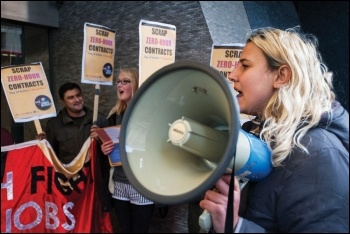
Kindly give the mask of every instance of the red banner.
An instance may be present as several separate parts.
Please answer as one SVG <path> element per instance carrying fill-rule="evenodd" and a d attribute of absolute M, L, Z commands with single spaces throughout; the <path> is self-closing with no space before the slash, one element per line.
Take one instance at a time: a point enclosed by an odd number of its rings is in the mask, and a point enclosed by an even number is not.
<path fill-rule="evenodd" d="M 100 197 L 102 193 L 98 186 L 101 185 L 101 175 L 97 172 L 99 164 L 95 154 L 95 142 L 87 142 L 85 151 L 74 160 L 67 168 L 77 169 L 76 171 L 63 169 L 62 164 L 58 165 L 56 156 L 53 154 L 49 144 L 44 140 L 34 144 L 9 150 L 7 153 L 6 165 L 1 186 L 1 233 L 5 232 L 12 233 L 16 232 L 47 233 L 70 233 L 113 232 L 110 218 L 110 214 L 102 211 Z M 81 163 L 81 168 L 77 168 Z"/>

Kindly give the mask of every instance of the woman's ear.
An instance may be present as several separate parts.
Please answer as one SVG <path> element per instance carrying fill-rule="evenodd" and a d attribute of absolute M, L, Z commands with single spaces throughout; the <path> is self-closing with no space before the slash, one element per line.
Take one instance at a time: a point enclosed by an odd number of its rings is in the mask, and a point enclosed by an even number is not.
<path fill-rule="evenodd" d="M 278 73 L 276 78 L 274 82 L 274 88 L 278 89 L 279 88 L 282 86 L 287 85 L 285 84 L 289 83 L 292 73 L 292 72 L 289 66 L 285 65 L 283 65 L 278 69 Z"/>

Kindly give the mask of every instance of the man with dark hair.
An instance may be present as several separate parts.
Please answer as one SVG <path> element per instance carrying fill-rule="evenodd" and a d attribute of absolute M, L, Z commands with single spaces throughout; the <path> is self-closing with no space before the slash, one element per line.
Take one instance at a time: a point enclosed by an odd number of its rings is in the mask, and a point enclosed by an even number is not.
<path fill-rule="evenodd" d="M 76 158 L 87 139 L 90 137 L 91 127 L 95 124 L 99 127 L 106 127 L 107 125 L 106 117 L 98 113 L 97 122 L 93 124 L 93 111 L 84 105 L 84 101 L 81 88 L 77 83 L 67 82 L 60 87 L 58 92 L 63 109 L 60 111 L 56 117 L 49 119 L 46 125 L 44 136 L 50 144 L 59 160 L 64 164 L 69 164 Z M 111 207 L 110 202 L 111 199 L 108 190 L 108 183 L 110 166 L 107 157 L 104 156 L 99 147 L 97 147 L 97 158 L 100 164 L 103 183 L 102 187 L 103 201 L 103 211 L 109 211 Z"/>
<path fill-rule="evenodd" d="M 62 163 L 67 164 L 71 162 L 79 153 L 84 143 L 90 135 L 91 127 L 93 124 L 93 111 L 84 105 L 84 101 L 81 88 L 77 83 L 69 82 L 62 85 L 59 89 L 59 95 L 61 103 L 64 107 L 57 116 L 48 121 L 45 129 L 46 137 L 56 154 L 56 155 Z M 103 127 L 107 126 L 106 118 L 100 114 L 98 116 L 96 125 Z"/>

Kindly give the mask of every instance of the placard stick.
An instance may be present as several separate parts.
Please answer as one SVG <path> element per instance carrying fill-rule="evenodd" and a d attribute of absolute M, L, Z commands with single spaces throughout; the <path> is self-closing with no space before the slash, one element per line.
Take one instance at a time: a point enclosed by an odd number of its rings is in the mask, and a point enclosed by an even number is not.
<path fill-rule="evenodd" d="M 95 93 L 94 102 L 93 117 L 93 124 L 96 124 L 97 123 L 98 109 L 99 100 L 100 88 L 100 84 L 96 84 L 95 87 Z"/>
<path fill-rule="evenodd" d="M 35 119 L 34 122 L 36 128 L 37 134 L 39 134 L 43 132 L 39 119 Z"/>

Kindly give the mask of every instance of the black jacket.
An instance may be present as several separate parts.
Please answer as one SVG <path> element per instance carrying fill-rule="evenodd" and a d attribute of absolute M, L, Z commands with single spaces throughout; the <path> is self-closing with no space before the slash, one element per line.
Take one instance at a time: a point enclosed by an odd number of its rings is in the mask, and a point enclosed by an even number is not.
<path fill-rule="evenodd" d="M 83 145 L 90 135 L 91 126 L 93 125 L 93 112 L 85 106 L 84 108 L 86 114 L 80 126 L 77 125 L 72 118 L 69 117 L 65 108 L 59 112 L 59 113 L 56 117 L 52 118 L 47 122 L 45 130 L 47 140 L 55 151 L 56 155 L 62 163 L 66 164 L 71 162 L 79 153 Z M 98 127 L 103 127 L 107 126 L 107 122 L 105 117 L 99 113 L 97 123 Z"/>
<path fill-rule="evenodd" d="M 124 183 L 129 184 L 130 184 L 124 171 L 122 166 L 116 166 L 114 167 L 113 180 L 116 181 Z M 108 117 L 108 126 L 112 126 L 121 125 L 123 117 L 125 112 L 123 112 L 119 115 L 118 115 L 115 113 Z"/>
<path fill-rule="evenodd" d="M 335 102 L 331 124 L 327 124 L 325 116 L 316 127 L 307 132 L 301 142 L 308 147 L 309 154 L 295 148 L 286 160 L 284 167 L 274 168 L 270 175 L 263 180 L 255 183 L 250 183 L 247 199 L 247 209 L 240 215 L 244 218 L 239 232 L 281 232 L 285 233 L 314 232 L 349 232 L 349 115 L 345 109 Z"/>

